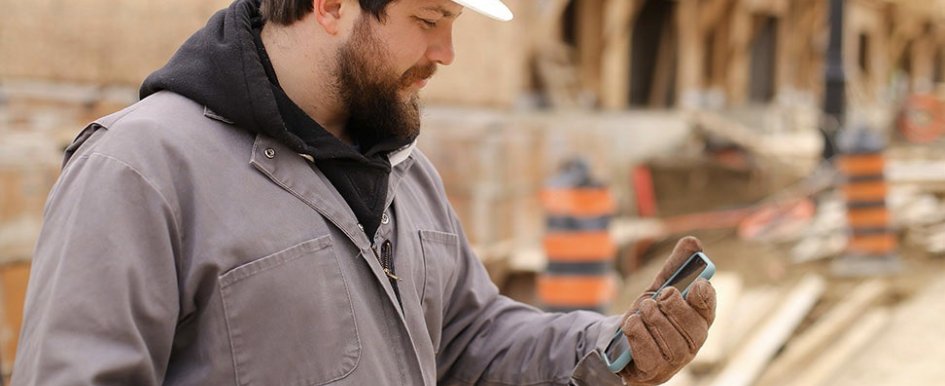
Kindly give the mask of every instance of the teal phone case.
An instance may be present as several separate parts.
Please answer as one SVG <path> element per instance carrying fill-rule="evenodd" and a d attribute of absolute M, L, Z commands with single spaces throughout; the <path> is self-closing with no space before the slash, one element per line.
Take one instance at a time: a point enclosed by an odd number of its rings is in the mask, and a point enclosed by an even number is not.
<path fill-rule="evenodd" d="M 703 252 L 696 252 L 683 264 L 679 268 L 654 294 L 652 298 L 656 298 L 660 292 L 676 279 L 677 276 L 681 274 L 682 269 L 688 265 L 694 258 L 700 258 L 707 264 L 698 277 L 708 280 L 715 274 L 716 269 L 714 264 Z M 629 348 L 615 360 L 611 361 L 605 351 L 601 356 L 611 372 L 617 373 L 624 369 L 632 360 L 632 350 Z M 611 340 L 612 343 L 619 337 L 623 337 L 623 332 L 622 328 L 618 328 Z M 685 288 L 681 294 L 685 298 L 688 294 L 691 284 Z"/>

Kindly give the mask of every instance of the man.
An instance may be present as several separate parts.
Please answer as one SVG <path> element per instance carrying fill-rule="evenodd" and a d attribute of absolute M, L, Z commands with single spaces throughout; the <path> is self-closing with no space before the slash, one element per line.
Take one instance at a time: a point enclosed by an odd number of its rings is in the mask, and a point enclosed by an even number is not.
<path fill-rule="evenodd" d="M 141 102 L 89 125 L 68 149 L 61 178 L 49 196 L 44 228 L 35 255 L 13 384 L 20 385 L 109 384 L 144 385 L 469 385 L 658 383 L 666 380 L 690 360 L 701 345 L 714 316 L 715 293 L 707 281 L 698 282 L 685 300 L 675 290 L 643 294 L 623 319 L 586 312 L 547 314 L 500 296 L 468 244 L 433 165 L 413 145 L 419 132 L 417 93 L 438 66 L 452 63 L 451 26 L 465 7 L 505 20 L 512 16 L 499 0 L 237 0 L 187 41 L 165 67 L 152 74 L 141 87 Z M 617 377 L 605 370 L 600 355 L 621 324 L 635 358 Z M 681 260 L 700 248 L 693 238 L 681 242 L 650 290 L 654 290 Z"/>

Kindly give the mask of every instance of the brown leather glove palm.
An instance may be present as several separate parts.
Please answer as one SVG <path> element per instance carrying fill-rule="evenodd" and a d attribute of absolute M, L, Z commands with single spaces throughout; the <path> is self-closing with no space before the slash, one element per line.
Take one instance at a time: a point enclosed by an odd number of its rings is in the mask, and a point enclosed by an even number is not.
<path fill-rule="evenodd" d="M 677 289 L 670 287 L 663 290 L 655 300 L 652 296 L 686 259 L 694 253 L 703 250 L 700 241 L 693 237 L 685 237 L 678 242 L 674 250 L 647 290 L 635 302 L 625 315 L 622 327 L 632 351 L 633 361 L 618 374 L 629 384 L 659 384 L 667 381 L 683 367 L 692 360 L 705 341 L 708 330 L 715 317 L 716 295 L 714 289 L 708 281 L 700 279 L 692 285 L 685 300 Z"/>

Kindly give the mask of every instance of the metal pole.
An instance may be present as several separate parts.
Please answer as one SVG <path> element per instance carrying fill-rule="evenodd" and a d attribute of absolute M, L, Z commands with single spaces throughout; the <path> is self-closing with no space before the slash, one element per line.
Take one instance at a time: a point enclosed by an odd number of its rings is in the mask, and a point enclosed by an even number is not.
<path fill-rule="evenodd" d="M 843 64 L 843 17 L 845 0 L 830 0 L 830 7 L 828 16 L 830 28 L 830 36 L 827 54 L 825 81 L 824 115 L 823 132 L 825 137 L 824 158 L 829 160 L 837 151 L 835 142 L 838 132 L 845 125 L 846 105 L 846 97 L 845 90 L 846 82 Z"/>

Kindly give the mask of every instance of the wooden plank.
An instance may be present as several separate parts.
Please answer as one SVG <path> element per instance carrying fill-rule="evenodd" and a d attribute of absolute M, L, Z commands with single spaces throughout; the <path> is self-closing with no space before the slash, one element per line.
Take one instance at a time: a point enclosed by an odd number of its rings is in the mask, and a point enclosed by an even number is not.
<path fill-rule="evenodd" d="M 784 302 L 765 322 L 757 333 L 753 335 L 750 341 L 733 355 L 727 365 L 711 384 L 717 386 L 747 386 L 752 384 L 768 362 L 789 337 L 817 301 L 827 285 L 822 278 L 814 274 L 808 274 L 790 292 Z"/>
<path fill-rule="evenodd" d="M 891 318 L 888 309 L 876 309 L 869 312 L 837 341 L 831 344 L 827 350 L 813 360 L 810 365 L 791 369 L 793 382 L 786 384 L 790 386 L 811 386 L 828 385 L 832 377 L 846 362 L 850 358 L 864 347 L 889 324 Z M 881 355 L 879 352 L 874 355 Z"/>
<path fill-rule="evenodd" d="M 603 0 L 591 0 L 577 2 L 577 24 L 578 54 L 582 87 L 596 95 L 600 96 L 601 82 L 601 51 L 603 47 L 602 31 L 603 9 Z"/>
<path fill-rule="evenodd" d="M 786 347 L 782 354 L 773 361 L 757 383 L 759 385 L 774 385 L 781 384 L 797 375 L 797 370 L 810 364 L 810 359 L 827 346 L 834 343 L 833 337 L 838 336 L 846 330 L 888 291 L 888 286 L 884 282 L 877 280 L 872 280 L 859 285 L 851 292 L 846 300 L 833 308 L 805 332 L 792 340 Z"/>
<path fill-rule="evenodd" d="M 693 386 L 696 384 L 696 380 L 691 372 L 686 368 L 684 368 L 680 371 L 669 380 L 662 386 Z"/>
<path fill-rule="evenodd" d="M 700 18 L 698 23 L 700 30 L 704 33 L 715 27 L 724 17 L 728 12 L 734 0 L 712 0 L 712 1 L 700 8 Z"/>
<path fill-rule="evenodd" d="M 939 270 L 925 272 L 915 293 L 907 300 L 895 306 L 889 328 L 878 335 L 855 355 L 847 360 L 841 368 L 831 376 L 830 386 L 860 386 L 941 385 L 945 375 L 945 366 L 941 365 L 945 354 L 945 330 L 942 319 L 945 314 L 945 304 L 942 300 L 942 295 L 945 291 L 945 279 Z"/>
<path fill-rule="evenodd" d="M 732 23 L 729 38 L 731 47 L 729 67 L 727 69 L 727 81 L 729 105 L 740 105 L 747 101 L 751 60 L 750 55 L 750 48 L 754 35 L 752 28 L 752 16 L 740 2 L 735 8 L 732 14 Z"/>
<path fill-rule="evenodd" d="M 795 30 L 794 18 L 795 12 L 783 12 L 778 22 L 776 37 L 777 44 L 775 58 L 775 82 L 774 87 L 776 94 L 774 99 L 778 100 L 778 94 L 782 94 L 787 90 L 791 89 L 792 77 L 793 72 L 797 67 L 791 64 L 798 59 L 791 54 L 794 50 L 798 42 L 794 39 L 792 34 Z"/>
<path fill-rule="evenodd" d="M 737 274 L 732 272 L 720 272 L 713 277 L 711 281 L 717 295 L 716 318 L 709 332 L 708 338 L 690 365 L 699 372 L 703 372 L 714 367 L 723 361 L 729 351 L 730 345 L 728 340 L 733 323 L 740 316 L 736 313 L 739 302 L 743 284 L 741 277 Z"/>
<path fill-rule="evenodd" d="M 729 37 L 731 33 L 731 22 L 721 23 L 719 27 L 713 31 L 713 51 L 710 59 L 712 62 L 710 78 L 707 83 L 711 87 L 720 90 L 725 90 L 727 78 L 729 62 L 731 59 L 731 47 L 729 43 Z M 731 15 L 727 15 L 729 19 L 731 18 Z"/>
<path fill-rule="evenodd" d="M 666 102 L 672 81 L 676 58 L 675 48 L 673 44 L 675 39 L 675 34 L 673 22 L 671 21 L 663 25 L 660 34 L 660 39 L 653 76 L 648 103 L 651 108 L 662 108 L 667 107 Z"/>
<path fill-rule="evenodd" d="M 677 103 L 680 107 L 687 108 L 699 107 L 700 102 L 700 95 L 704 86 L 704 64 L 706 59 L 704 35 L 699 27 L 700 3 L 694 0 L 684 0 L 678 2 L 676 17 L 676 23 L 678 40 L 677 61 Z"/>
<path fill-rule="evenodd" d="M 730 354 L 735 349 L 745 346 L 749 337 L 758 329 L 763 321 L 779 304 L 780 297 L 784 294 L 782 288 L 771 286 L 743 290 L 738 299 L 734 314 L 739 316 L 732 321 L 732 326 L 728 330 L 725 344 L 726 354 Z"/>
<path fill-rule="evenodd" d="M 788 5 L 788 1 L 784 0 L 743 0 L 742 2 L 745 4 L 746 8 L 752 11 L 752 13 L 765 14 L 775 16 L 782 16 L 787 11 Z"/>
<path fill-rule="evenodd" d="M 608 80 L 601 85 L 601 104 L 604 108 L 613 110 L 626 108 L 628 101 L 629 75 L 630 71 L 629 56 L 631 41 L 631 29 L 635 14 L 642 3 L 640 0 L 609 0 L 605 7 L 603 40 L 604 44 L 601 55 L 601 77 Z"/>
<path fill-rule="evenodd" d="M 560 41 L 562 36 L 562 30 L 561 26 L 564 13 L 568 5 L 571 0 L 551 0 L 540 5 L 539 12 L 537 16 L 537 22 L 535 26 L 537 33 L 533 34 L 533 38 L 542 39 L 533 43 L 539 47 L 549 39 L 552 41 Z"/>

